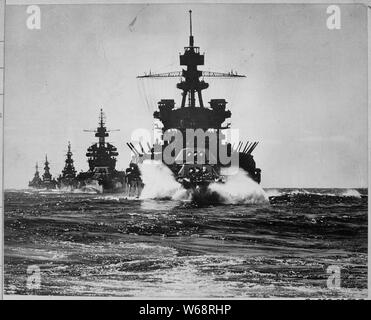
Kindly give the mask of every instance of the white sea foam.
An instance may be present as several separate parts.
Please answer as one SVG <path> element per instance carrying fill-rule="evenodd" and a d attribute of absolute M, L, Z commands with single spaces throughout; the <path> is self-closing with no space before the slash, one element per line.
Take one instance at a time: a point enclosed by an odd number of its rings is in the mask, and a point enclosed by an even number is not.
<path fill-rule="evenodd" d="M 357 190 L 353 189 L 348 189 L 342 193 L 342 196 L 348 197 L 352 197 L 361 198 L 361 195 Z"/>
<path fill-rule="evenodd" d="M 142 199 L 162 199 L 183 200 L 188 200 L 192 199 L 192 191 L 184 189 L 175 179 L 170 169 L 160 162 L 156 161 L 146 161 L 140 166 L 144 187 L 140 197 Z M 228 177 L 226 183 L 214 183 L 209 186 L 208 191 L 217 193 L 221 198 L 223 203 L 229 204 L 248 203 L 263 203 L 268 202 L 268 197 L 262 188 L 246 174 L 243 170 L 239 170 L 237 173 Z"/>
<path fill-rule="evenodd" d="M 74 189 L 73 192 L 74 193 L 83 193 L 92 194 L 103 193 L 103 187 L 100 185 L 99 185 L 97 181 L 94 181 L 94 183 L 92 183 L 85 185 L 85 186 L 78 189 Z"/>
<path fill-rule="evenodd" d="M 140 196 L 140 199 L 173 199 L 175 196 L 178 201 L 180 196 L 185 194 L 185 191 L 181 184 L 176 181 L 170 169 L 161 162 L 152 160 L 150 161 L 146 161 L 140 165 L 141 176 L 144 184 L 144 187 Z"/>
<path fill-rule="evenodd" d="M 62 186 L 64 187 L 59 187 L 57 188 L 58 192 L 63 193 L 70 193 L 74 191 L 74 188 L 71 186 Z"/>
<path fill-rule="evenodd" d="M 283 193 L 276 189 L 269 189 L 265 190 L 266 195 L 269 197 L 275 197 L 283 195 Z"/>
<path fill-rule="evenodd" d="M 224 203 L 228 204 L 251 203 L 265 203 L 269 201 L 267 195 L 264 191 L 261 186 L 249 177 L 246 172 L 241 169 L 239 169 L 237 174 L 228 176 L 225 183 L 214 183 L 209 186 L 209 190 L 218 194 L 222 198 Z"/>

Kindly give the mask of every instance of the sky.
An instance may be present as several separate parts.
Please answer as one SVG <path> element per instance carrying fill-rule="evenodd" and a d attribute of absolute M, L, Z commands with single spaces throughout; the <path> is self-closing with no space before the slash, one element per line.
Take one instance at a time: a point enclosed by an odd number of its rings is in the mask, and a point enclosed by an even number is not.
<path fill-rule="evenodd" d="M 341 12 L 341 29 L 329 30 L 326 25 L 326 5 L 212 4 L 164 5 L 41 5 L 41 30 L 28 30 L 26 22 L 28 16 L 25 5 L 7 5 L 5 27 L 5 101 L 4 116 L 5 188 L 24 188 L 33 177 L 35 161 L 41 168 L 44 157 L 48 154 L 52 174 L 57 176 L 63 168 L 67 143 L 71 141 L 77 171 L 88 169 L 85 153 L 88 146 L 95 141 L 93 134 L 82 131 L 97 127 L 99 110 L 103 107 L 107 118 L 107 127 L 121 131 L 111 133 L 109 140 L 120 152 L 116 169 L 125 169 L 130 159 L 130 154 L 126 144 L 134 130 L 140 128 L 151 129 L 153 107 L 160 98 L 174 98 L 179 106 L 181 98 L 173 80 L 142 82 L 135 77 L 148 71 L 159 72 L 180 70 L 179 54 L 188 43 L 188 10 L 193 9 L 193 31 L 196 45 L 205 53 L 205 66 L 199 69 L 217 71 L 228 71 L 232 69 L 247 76 L 242 80 L 210 80 L 210 89 L 204 92 L 204 101 L 226 97 L 232 114 L 230 121 L 233 128 L 239 129 L 241 141 L 261 141 L 254 153 L 254 159 L 262 170 L 262 187 L 367 187 L 367 11 L 364 5 L 339 5 Z M 149 109 L 143 91 L 151 105 Z"/>

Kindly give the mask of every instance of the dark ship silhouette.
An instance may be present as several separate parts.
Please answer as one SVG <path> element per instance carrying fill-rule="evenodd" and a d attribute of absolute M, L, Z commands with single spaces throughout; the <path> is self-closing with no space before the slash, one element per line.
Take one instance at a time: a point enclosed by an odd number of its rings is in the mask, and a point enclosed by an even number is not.
<path fill-rule="evenodd" d="M 98 143 L 95 143 L 88 148 L 86 155 L 88 157 L 89 171 L 79 173 L 76 177 L 77 187 L 82 188 L 89 186 L 98 184 L 102 189 L 103 192 L 114 192 L 123 191 L 125 187 L 125 172 L 115 170 L 118 153 L 116 147 L 105 141 L 111 131 L 118 131 L 116 130 L 106 130 L 103 111 L 101 108 L 100 112 L 99 123 L 97 130 L 83 130 L 86 132 L 95 132 L 95 135 L 98 139 Z"/>
<path fill-rule="evenodd" d="M 56 180 L 52 178 L 52 176 L 50 172 L 49 162 L 46 154 L 45 158 L 44 169 L 44 173 L 41 180 L 38 169 L 38 165 L 37 162 L 35 168 L 36 170 L 34 176 L 34 178 L 29 183 L 29 187 L 31 187 L 37 189 L 55 189 L 57 185 L 57 181 Z"/>
<path fill-rule="evenodd" d="M 36 163 L 35 168 L 35 173 L 33 179 L 28 183 L 29 187 L 38 188 L 39 188 L 39 187 L 42 183 L 42 179 L 40 177 L 38 169 L 38 163 Z"/>
<path fill-rule="evenodd" d="M 74 166 L 74 162 L 72 158 L 73 154 L 71 150 L 71 145 L 69 141 L 68 144 L 68 150 L 66 154 L 65 166 L 57 180 L 59 189 L 68 188 L 77 188 L 78 183 L 76 179 L 76 171 Z"/>
<path fill-rule="evenodd" d="M 44 172 L 41 180 L 39 175 L 37 163 L 33 180 L 29 182 L 29 187 L 37 189 L 59 189 L 67 191 L 72 191 L 75 189 L 81 189 L 83 192 L 86 188 L 101 192 L 121 192 L 125 190 L 126 185 L 125 172 L 116 170 L 116 158 L 118 155 L 117 148 L 106 141 L 110 131 L 105 126 L 103 110 L 100 109 L 99 124 L 97 130 L 83 130 L 86 132 L 95 132 L 95 136 L 99 139 L 98 143 L 95 143 L 88 148 L 86 155 L 88 158 L 89 169 L 85 172 L 81 172 L 77 175 L 72 156 L 71 145 L 68 141 L 68 149 L 66 154 L 65 165 L 57 180 L 53 179 L 50 173 L 49 163 L 46 157 Z"/>
<path fill-rule="evenodd" d="M 107 130 L 105 124 L 103 110 L 100 110 L 99 123 L 96 130 L 83 130 L 89 132 L 94 132 L 99 141 L 90 146 L 87 150 L 89 169 L 76 175 L 76 171 L 73 163 L 71 146 L 69 142 L 64 168 L 57 181 L 53 179 L 49 171 L 49 163 L 46 158 L 43 177 L 40 178 L 37 166 L 35 175 L 29 186 L 35 188 L 45 188 L 49 189 L 60 188 L 81 189 L 93 187 L 99 187 L 101 192 L 121 192 L 126 191 L 128 195 L 139 195 L 144 185 L 141 176 L 140 165 L 146 160 L 161 160 L 172 172 L 176 180 L 187 189 L 202 190 L 213 182 L 225 182 L 225 177 L 222 169 L 233 167 L 236 163 L 222 161 L 219 150 L 225 150 L 229 159 L 238 159 L 238 167 L 242 169 L 256 182 L 260 184 L 261 176 L 261 170 L 256 166 L 252 153 L 259 142 L 245 142 L 239 141 L 236 146 L 226 141 L 223 131 L 230 128 L 230 123 L 224 124 L 227 119 L 231 117 L 231 111 L 227 109 L 227 101 L 223 99 L 211 99 L 208 107 L 203 102 L 202 91 L 208 88 L 209 84 L 202 79 L 206 77 L 217 78 L 241 78 L 246 76 L 233 72 L 226 73 L 205 71 L 198 70 L 198 66 L 204 65 L 204 55 L 200 53 L 200 48 L 194 45 L 194 38 L 192 34 L 192 11 L 189 11 L 190 17 L 190 28 L 189 45 L 184 48 L 184 53 L 180 55 L 180 65 L 185 67 L 179 72 L 157 73 L 149 73 L 137 78 L 152 78 L 175 77 L 182 79 L 176 87 L 183 92 L 180 107 L 176 108 L 174 99 L 161 99 L 158 103 L 158 109 L 154 112 L 153 117 L 162 123 L 161 138 L 151 145 L 147 143 L 147 152 L 140 141 L 137 147 L 131 142 L 126 144 L 132 152 L 132 159 L 126 171 L 116 171 L 116 164 L 118 153 L 116 147 L 106 141 L 111 130 Z M 201 131 L 206 136 L 211 133 L 215 134 L 216 144 L 211 143 L 210 138 L 205 138 L 202 144 L 197 138 L 188 139 L 187 134 L 188 130 Z M 165 151 L 175 140 L 180 144 L 180 149 L 172 150 L 173 162 L 164 161 Z M 173 137 L 165 139 L 166 133 L 175 131 L 181 134 L 180 140 Z"/>
<path fill-rule="evenodd" d="M 182 79 L 176 86 L 182 91 L 182 97 L 180 107 L 176 108 L 174 99 L 163 99 L 158 102 L 158 110 L 152 115 L 163 124 L 161 140 L 152 145 L 148 145 L 148 151 L 144 150 L 142 143 L 137 148 L 131 143 L 127 144 L 134 156 L 130 165 L 133 171 L 137 171 L 137 166 L 148 159 L 157 160 L 163 155 L 166 148 L 172 142 L 164 139 L 165 132 L 176 130 L 182 134 L 181 150 L 173 163 L 166 163 L 173 173 L 175 178 L 186 188 L 195 188 L 206 186 L 211 182 L 223 181 L 222 168 L 230 166 L 231 163 L 223 164 L 219 156 L 219 150 L 225 147 L 229 156 L 236 156 L 239 161 L 239 167 L 247 172 L 250 177 L 259 184 L 261 179 L 261 170 L 256 165 L 252 153 L 259 142 L 238 142 L 237 146 L 222 142 L 224 137 L 223 130 L 230 128 L 230 124 L 224 125 L 225 120 L 231 117 L 231 111 L 226 109 L 227 101 L 223 99 L 211 99 L 208 107 L 203 103 L 202 91 L 208 88 L 209 84 L 200 78 L 210 77 L 237 78 L 246 77 L 233 72 L 225 73 L 204 71 L 198 70 L 198 66 L 204 65 L 204 55 L 200 53 L 200 48 L 194 45 L 194 38 L 192 34 L 192 11 L 189 11 L 190 17 L 190 28 L 189 45 L 184 48 L 184 53 L 180 55 L 180 65 L 186 67 L 180 72 L 172 72 L 156 74 L 150 73 L 137 78 L 148 78 L 177 77 Z M 216 150 L 210 146 L 207 139 L 202 145 L 197 145 L 197 141 L 188 141 L 186 134 L 187 129 L 200 129 L 204 132 L 214 132 L 217 139 Z M 200 157 L 204 161 L 197 161 Z"/>

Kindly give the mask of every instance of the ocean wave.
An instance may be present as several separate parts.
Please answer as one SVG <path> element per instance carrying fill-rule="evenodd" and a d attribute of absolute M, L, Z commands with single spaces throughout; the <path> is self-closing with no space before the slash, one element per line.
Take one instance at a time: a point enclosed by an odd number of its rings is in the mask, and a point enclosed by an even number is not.
<path fill-rule="evenodd" d="M 95 184 L 90 184 L 85 186 L 78 189 L 73 189 L 73 193 L 77 193 L 92 194 L 103 193 L 103 187 L 97 183 Z"/>
<path fill-rule="evenodd" d="M 237 174 L 227 177 L 226 183 L 214 183 L 209 186 L 208 189 L 211 192 L 218 194 L 222 202 L 226 204 L 251 204 L 268 203 L 268 197 L 260 185 L 250 178 L 244 171 L 240 169 Z"/>
<path fill-rule="evenodd" d="M 347 197 L 351 197 L 360 198 L 362 197 L 360 193 L 358 193 L 360 192 L 354 189 L 349 189 L 345 191 L 342 194 L 342 196 Z"/>
<path fill-rule="evenodd" d="M 269 189 L 265 190 L 266 195 L 269 197 L 275 197 L 280 196 L 284 194 L 284 192 L 282 192 L 276 189 Z"/>
<path fill-rule="evenodd" d="M 276 189 L 266 189 L 265 191 L 269 198 L 279 197 L 298 196 L 306 196 L 335 197 L 347 197 L 360 198 L 368 195 L 362 195 L 358 190 L 354 189 L 348 189 L 344 190 L 340 189 L 328 189 L 321 191 L 317 191 L 317 189 L 314 190 L 308 189 L 282 190 Z"/>
<path fill-rule="evenodd" d="M 140 165 L 140 170 L 142 175 L 142 179 L 144 186 L 139 199 L 172 199 L 172 197 L 177 195 L 184 190 L 180 183 L 175 180 L 172 173 L 170 169 L 162 163 L 157 161 L 147 161 Z"/>

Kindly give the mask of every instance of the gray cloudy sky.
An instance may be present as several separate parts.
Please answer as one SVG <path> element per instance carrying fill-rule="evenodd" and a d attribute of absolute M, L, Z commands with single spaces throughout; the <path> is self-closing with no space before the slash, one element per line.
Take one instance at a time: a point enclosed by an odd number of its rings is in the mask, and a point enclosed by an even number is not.
<path fill-rule="evenodd" d="M 67 140 L 71 141 L 77 170 L 87 169 L 85 150 L 95 139 L 92 135 L 81 130 L 96 128 L 99 108 L 103 107 L 107 115 L 108 127 L 121 130 L 112 134 L 110 139 L 120 152 L 117 169 L 124 169 L 129 161 L 129 152 L 125 145 L 134 129 L 139 127 L 151 129 L 153 116 L 146 107 L 136 76 L 150 69 L 159 72 L 179 70 L 178 54 L 188 42 L 188 10 L 193 9 L 195 43 L 206 53 L 204 70 L 227 71 L 234 69 L 248 76 L 236 84 L 220 80 L 215 83 L 210 80 L 210 88 L 204 99 L 227 97 L 232 114 L 232 127 L 240 129 L 241 140 L 259 140 L 261 144 L 254 150 L 256 162 L 262 169 L 262 187 L 367 187 L 367 20 L 366 7 L 361 5 L 341 5 L 341 30 L 329 30 L 326 26 L 326 5 L 234 5 L 41 5 L 41 30 L 30 30 L 26 28 L 27 6 L 8 6 L 6 13 L 5 136 L 5 188 L 26 187 L 33 174 L 35 161 L 41 163 L 46 152 L 50 160 L 52 174 L 57 175 L 63 167 Z M 148 91 L 158 90 L 163 98 L 175 98 L 179 105 L 181 95 L 164 82 L 156 82 Z M 128 27 L 137 15 L 134 27 Z"/>

